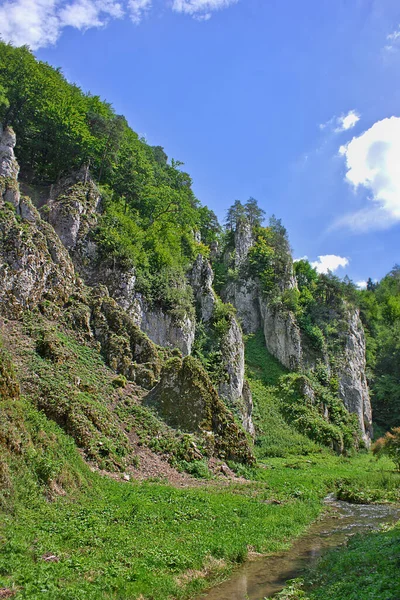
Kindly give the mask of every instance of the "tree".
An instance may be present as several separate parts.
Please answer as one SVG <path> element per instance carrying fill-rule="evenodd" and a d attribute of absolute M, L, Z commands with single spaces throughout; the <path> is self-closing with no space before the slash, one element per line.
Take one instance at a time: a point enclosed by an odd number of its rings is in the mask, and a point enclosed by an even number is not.
<path fill-rule="evenodd" d="M 152 148 L 156 162 L 164 166 L 166 165 L 168 161 L 168 157 L 164 150 L 164 148 L 160 146 L 153 146 Z"/>
<path fill-rule="evenodd" d="M 315 268 L 312 267 L 308 260 L 302 259 L 294 262 L 294 271 L 299 289 L 301 292 L 305 289 L 315 289 L 315 286 L 318 279 L 318 274 Z"/>
<path fill-rule="evenodd" d="M 373 452 L 378 458 L 381 456 L 387 456 L 395 462 L 397 470 L 400 471 L 400 427 L 394 427 L 391 432 L 387 432 L 384 437 L 378 439 L 373 448 Z"/>
<path fill-rule="evenodd" d="M 263 221 L 266 214 L 264 210 L 259 207 L 256 199 L 250 197 L 244 206 L 245 215 L 251 227 L 260 227 Z"/>
<path fill-rule="evenodd" d="M 206 206 L 204 206 L 199 209 L 200 220 L 199 224 L 200 228 L 201 239 L 205 244 L 209 245 L 218 238 L 221 233 L 221 227 L 218 221 L 218 219 L 214 212 Z"/>
<path fill-rule="evenodd" d="M 239 200 L 235 200 L 234 204 L 228 209 L 225 224 L 227 230 L 231 232 L 235 232 L 237 228 L 240 223 L 246 221 L 246 211 L 244 206 Z"/>

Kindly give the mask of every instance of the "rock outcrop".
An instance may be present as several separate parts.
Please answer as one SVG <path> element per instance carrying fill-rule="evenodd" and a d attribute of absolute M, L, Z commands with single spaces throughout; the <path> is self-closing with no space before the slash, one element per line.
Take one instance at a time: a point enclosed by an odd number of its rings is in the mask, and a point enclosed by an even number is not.
<path fill-rule="evenodd" d="M 259 303 L 261 317 L 266 347 L 271 354 L 280 361 L 283 366 L 290 370 L 296 370 L 301 369 L 304 365 L 304 360 L 300 329 L 293 314 L 289 311 L 284 312 L 270 306 L 260 296 Z"/>
<path fill-rule="evenodd" d="M 0 191 L 3 201 L 11 203 L 16 208 L 19 204 L 20 198 L 20 194 L 17 180 L 19 172 L 19 166 L 15 157 L 14 150 L 16 143 L 16 139 L 15 134 L 11 127 L 7 127 L 4 129 L 0 124 Z"/>
<path fill-rule="evenodd" d="M 228 315 L 226 331 L 221 335 L 219 340 L 223 377 L 218 386 L 218 393 L 230 409 L 237 415 L 246 431 L 253 436 L 255 432 L 252 417 L 253 405 L 251 391 L 245 380 L 244 347 L 242 331 L 234 315 Z M 195 297 L 199 318 L 207 327 L 212 328 L 218 301 L 217 297 L 212 287 L 214 275 L 209 261 L 199 254 L 194 264 L 189 278 Z"/>
<path fill-rule="evenodd" d="M 205 432 L 208 454 L 250 463 L 254 461 L 245 433 L 236 423 L 233 416 L 220 400 L 216 391 L 205 372 L 195 359 L 171 359 L 174 353 L 155 344 L 142 329 L 146 329 L 164 346 L 181 347 L 183 352 L 190 353 L 194 337 L 194 321 L 187 320 L 184 336 L 170 315 L 156 309 L 145 310 L 143 301 L 141 314 L 135 314 L 136 320 L 111 297 L 107 287 L 99 284 L 94 275 L 97 265 L 86 263 L 89 233 L 97 219 L 99 196 L 96 188 L 91 181 L 67 181 L 41 210 L 46 222 L 26 197 L 21 197 L 17 178 L 19 170 L 14 154 L 15 136 L 11 130 L 5 130 L 1 139 L 0 186 L 0 315 L 13 319 L 19 319 L 29 310 L 36 310 L 50 320 L 59 319 L 63 326 L 75 330 L 77 339 L 100 351 L 111 369 L 144 390 L 154 390 L 153 398 L 169 398 L 168 403 L 184 410 L 187 414 L 178 414 L 177 426 L 187 429 L 184 422 L 196 422 L 190 431 Z M 66 362 L 71 356 L 51 329 L 41 332 L 36 341 L 36 352 L 44 359 L 57 365 Z M 128 303 L 135 284 L 134 274 L 129 272 L 126 280 L 119 281 L 119 299 Z M 76 273 L 76 268 L 82 272 L 94 285 L 88 287 Z M 162 369 L 167 360 L 170 366 L 178 362 L 180 366 L 172 372 L 165 368 L 160 381 Z M 96 255 L 97 249 L 89 245 L 89 251 Z M 134 293 L 134 302 L 138 302 L 139 295 Z M 115 285 L 119 277 L 114 271 Z M 64 414 L 60 422 L 65 423 Z"/>
<path fill-rule="evenodd" d="M 134 270 L 121 265 L 114 260 L 99 255 L 99 250 L 91 234 L 97 224 L 101 200 L 100 193 L 91 178 L 86 166 L 78 172 L 64 179 L 56 186 L 52 187 L 48 203 L 42 210 L 50 224 L 52 225 L 70 254 L 77 270 L 86 283 L 91 286 L 102 285 L 106 286 L 110 294 L 131 317 L 135 323 L 155 344 L 168 348 L 178 348 L 185 356 L 191 353 L 195 332 L 195 322 L 188 314 L 178 319 L 160 306 L 151 306 L 136 288 L 136 276 Z"/>
<path fill-rule="evenodd" d="M 135 322 L 143 332 L 145 332 L 153 342 L 163 347 L 172 349 L 177 348 L 182 352 L 183 356 L 187 356 L 191 354 L 195 336 L 195 320 L 186 314 L 178 319 L 160 306 L 149 307 L 149 304 L 140 293 L 135 293 L 133 297 L 133 302 L 129 311 Z"/>
<path fill-rule="evenodd" d="M 91 178 L 87 166 L 69 177 L 65 178 L 56 186 L 52 186 L 50 193 L 50 198 L 46 206 L 47 219 L 57 233 L 65 247 L 73 254 L 77 254 L 76 258 L 79 266 L 84 268 L 85 248 L 78 249 L 79 242 L 85 246 L 85 238 L 89 231 L 97 222 L 97 215 L 101 199 L 100 193 Z M 79 258 L 83 264 L 79 265 Z"/>
<path fill-rule="evenodd" d="M 253 278 L 244 279 L 241 278 L 236 281 L 228 283 L 223 293 L 223 298 L 226 302 L 230 302 L 235 307 L 244 332 L 246 334 L 254 333 L 262 327 L 262 319 L 260 309 L 260 292 L 258 283 Z"/>
<path fill-rule="evenodd" d="M 17 318 L 27 309 L 33 309 L 46 299 L 60 306 L 64 304 L 76 285 L 76 280 L 73 264 L 67 252 L 52 228 L 42 220 L 28 198 L 20 196 L 18 181 L 19 167 L 14 155 L 15 135 L 11 128 L 7 128 L 1 132 L 0 149 L 0 208 L 1 212 L 0 227 L 1 240 L 0 265 L 0 277 L 2 284 L 0 288 L 0 305 L 2 314 L 12 318 Z"/>
<path fill-rule="evenodd" d="M 366 349 L 365 336 L 358 310 L 353 310 L 349 313 L 348 320 L 348 330 L 346 334 L 346 343 L 344 353 L 344 358 L 339 375 L 339 394 L 342 399 L 344 404 L 349 411 L 357 415 L 365 444 L 369 447 L 373 435 L 372 422 L 372 412 L 368 386 L 365 373 L 366 365 Z"/>
<path fill-rule="evenodd" d="M 262 293 L 260 285 L 256 279 L 249 277 L 246 262 L 250 248 L 255 243 L 249 224 L 240 223 L 234 235 L 235 250 L 233 254 L 233 265 L 238 274 L 234 281 L 229 281 L 224 291 L 224 299 L 234 305 L 245 333 L 255 333 L 260 327 L 263 331 L 267 350 L 288 369 L 299 371 L 316 368 L 318 363 L 323 363 L 329 373 L 331 369 L 329 357 L 326 352 L 314 350 L 298 325 L 295 315 L 289 310 L 272 305 Z M 341 361 L 341 368 L 337 375 L 339 383 L 339 394 L 348 411 L 357 415 L 365 444 L 370 446 L 372 433 L 371 405 L 365 373 L 365 338 L 363 329 L 357 310 L 349 313 L 343 324 L 346 330 L 344 355 Z M 289 277 L 282 283 L 284 290 L 296 287 L 296 283 L 293 277 Z"/>
<path fill-rule="evenodd" d="M 171 426 L 186 432 L 195 432 L 202 433 L 205 437 L 209 446 L 213 447 L 216 454 L 222 458 L 252 464 L 254 460 L 244 433 L 234 422 L 232 415 L 220 400 L 207 374 L 197 360 L 191 356 L 183 359 L 176 357 L 167 362 L 161 376 L 160 382 L 148 395 L 145 400 L 146 404 L 156 409 L 160 416 Z"/>
<path fill-rule="evenodd" d="M 231 410 L 237 414 L 245 430 L 253 436 L 255 433 L 254 425 L 252 420 L 253 404 L 251 392 L 245 377 L 244 343 L 241 329 L 236 319 L 232 315 L 229 320 L 229 326 L 226 333 L 222 336 L 221 343 L 222 362 L 225 376 L 218 386 L 218 391 L 220 396 Z"/>
<path fill-rule="evenodd" d="M 245 334 L 254 333 L 262 327 L 262 320 L 260 310 L 260 290 L 258 282 L 256 281 L 246 273 L 246 262 L 249 252 L 255 241 L 250 224 L 243 220 L 238 226 L 234 234 L 234 251 L 231 256 L 225 255 L 225 261 L 233 261 L 233 266 L 238 275 L 235 280 L 228 283 L 222 294 L 224 301 L 229 302 L 236 308 L 238 317 Z"/>
<path fill-rule="evenodd" d="M 217 301 L 216 295 L 212 287 L 214 276 L 210 263 L 200 253 L 196 259 L 190 273 L 189 280 L 192 287 L 199 312 L 200 319 L 205 323 L 208 323 L 212 318 Z"/>

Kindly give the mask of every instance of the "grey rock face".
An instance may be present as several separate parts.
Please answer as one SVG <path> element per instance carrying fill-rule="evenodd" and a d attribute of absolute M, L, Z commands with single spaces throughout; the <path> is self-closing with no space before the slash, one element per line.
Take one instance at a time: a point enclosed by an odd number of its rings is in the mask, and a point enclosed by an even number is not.
<path fill-rule="evenodd" d="M 1 243 L 0 254 L 0 279 L 2 283 L 0 290 L 0 307 L 2 314 L 17 319 L 25 309 L 33 309 L 44 300 L 49 300 L 60 306 L 67 301 L 75 286 L 75 275 L 73 265 L 67 253 L 59 239 L 50 226 L 39 219 L 23 227 L 17 220 L 14 212 L 6 210 L 0 228 Z"/>
<path fill-rule="evenodd" d="M 244 408 L 243 413 L 242 422 L 244 429 L 254 437 L 255 435 L 255 428 L 252 420 L 253 406 L 253 400 L 251 390 L 248 381 L 244 380 L 242 392 L 242 397 Z"/>
<path fill-rule="evenodd" d="M 101 199 L 100 194 L 90 177 L 87 168 L 85 167 L 78 172 L 61 181 L 57 186 L 52 188 L 48 205 L 48 220 L 55 230 L 65 247 L 70 251 L 75 251 L 79 241 L 84 239 L 91 226 L 95 225 L 97 221 L 96 213 L 97 214 Z"/>
<path fill-rule="evenodd" d="M 17 181 L 19 170 L 19 166 L 15 157 L 14 150 L 16 143 L 16 139 L 14 131 L 9 126 L 4 129 L 0 124 L 0 192 L 2 199 L 6 202 L 12 203 L 16 209 L 19 205 L 20 197 L 19 187 Z"/>
<path fill-rule="evenodd" d="M 178 321 L 174 319 L 171 315 L 159 308 L 150 308 L 141 294 L 136 293 L 131 308 L 130 313 L 134 321 L 143 332 L 155 343 L 161 346 L 169 348 L 178 348 L 184 356 L 190 355 L 191 353 L 195 335 L 195 321 L 186 316 Z"/>
<path fill-rule="evenodd" d="M 160 307 L 152 308 L 135 288 L 136 276 L 133 269 L 122 268 L 113 261 L 102 261 L 100 266 L 97 244 L 87 235 L 97 222 L 101 199 L 98 191 L 91 179 L 87 169 L 83 167 L 81 171 L 67 178 L 51 190 L 51 197 L 48 203 L 49 211 L 48 219 L 55 229 L 64 245 L 69 251 L 79 273 L 89 286 L 106 285 L 111 296 L 133 319 L 136 325 L 155 343 L 164 347 L 177 348 L 186 356 L 191 353 L 195 332 L 195 322 L 187 316 L 178 321 Z"/>
<path fill-rule="evenodd" d="M 272 308 L 264 301 L 260 299 L 260 309 L 262 316 L 264 336 L 267 349 L 276 358 L 287 368 L 291 370 L 296 370 L 301 368 L 303 363 L 303 357 L 300 330 L 292 313 L 288 312 L 282 312 Z"/>
<path fill-rule="evenodd" d="M 217 301 L 215 293 L 212 287 L 214 276 L 210 263 L 200 253 L 197 257 L 190 274 L 189 280 L 193 290 L 195 299 L 200 311 L 200 317 L 205 323 L 209 322 L 213 314 Z"/>
<path fill-rule="evenodd" d="M 258 283 L 253 279 L 247 276 L 239 275 L 238 279 L 229 283 L 223 293 L 223 298 L 226 302 L 230 302 L 237 310 L 237 315 L 241 323 L 243 330 L 246 334 L 255 333 L 262 325 L 259 303 L 260 291 Z M 233 261 L 235 269 L 240 272 L 241 268 L 245 265 L 249 251 L 255 242 L 250 223 L 244 222 L 239 224 L 234 236 L 235 250 L 233 254 Z"/>
<path fill-rule="evenodd" d="M 368 387 L 365 372 L 366 363 L 365 350 L 365 336 L 358 310 L 353 310 L 349 315 L 349 327 L 346 342 L 344 361 L 341 373 L 339 379 L 339 393 L 346 407 L 351 413 L 355 413 L 358 418 L 364 441 L 368 447 L 371 442 L 372 432 L 372 411 Z"/>
<path fill-rule="evenodd" d="M 254 238 L 251 227 L 249 223 L 245 221 L 239 224 L 235 233 L 234 244 L 235 242 L 235 267 L 239 267 L 247 258 L 250 249 L 254 244 Z"/>
<path fill-rule="evenodd" d="M 225 379 L 218 385 L 218 393 L 228 406 L 238 415 L 246 431 L 254 436 L 254 426 L 252 420 L 252 414 L 253 406 L 251 392 L 247 386 L 244 392 L 246 383 L 244 377 L 244 346 L 241 328 L 234 316 L 231 315 L 228 328 L 221 342 L 222 360 Z M 191 272 L 189 278 L 194 294 L 201 320 L 206 324 L 210 322 L 217 304 L 217 298 L 212 286 L 214 275 L 210 263 L 202 255 L 198 255 Z"/>
<path fill-rule="evenodd" d="M 14 131 L 9 126 L 4 129 L 0 124 L 0 175 L 3 177 L 8 177 L 12 179 L 17 179 L 19 171 L 19 167 L 14 154 L 14 148 L 16 144 L 16 137 Z"/>
<path fill-rule="evenodd" d="M 224 292 L 224 299 L 231 302 L 236 308 L 245 333 L 253 333 L 262 327 L 267 350 L 288 369 L 295 370 L 314 368 L 318 361 L 325 363 L 329 372 L 329 357 L 320 352 L 311 349 L 304 339 L 295 317 L 290 311 L 283 311 L 272 307 L 262 295 L 258 283 L 254 280 L 239 276 L 238 280 L 229 284 Z M 339 378 L 339 393 L 347 409 L 357 415 L 365 444 L 370 445 L 372 430 L 371 406 L 365 372 L 365 336 L 357 310 L 349 315 L 344 362 Z M 235 267 L 244 267 L 250 249 L 254 241 L 248 226 L 241 226 L 237 230 L 235 236 Z M 296 280 L 291 274 L 283 284 L 283 290 L 296 287 Z"/>
<path fill-rule="evenodd" d="M 52 228 L 41 219 L 29 198 L 21 198 L 17 179 L 19 171 L 19 167 L 14 155 L 15 135 L 11 128 L 0 128 L 0 187 L 3 215 L 0 227 L 1 246 L 0 251 L 0 307 L 2 314 L 14 318 L 20 316 L 25 309 L 32 309 L 44 300 L 50 300 L 61 306 L 67 299 L 75 286 L 75 277 L 74 268 L 69 256 Z M 14 206 L 15 211 L 6 207 L 3 202 L 9 202 Z M 17 214 L 26 222 L 22 225 L 16 218 Z"/>
<path fill-rule="evenodd" d="M 240 279 L 237 281 L 229 283 L 226 288 L 223 295 L 225 300 L 230 303 L 236 308 L 238 316 L 245 334 L 254 333 L 260 329 L 262 324 L 259 299 L 260 295 L 259 286 L 254 280 L 249 278 L 248 280 Z"/>
<path fill-rule="evenodd" d="M 252 435 L 256 434 L 252 420 L 253 403 L 250 389 L 245 379 L 244 343 L 241 330 L 235 318 L 231 317 L 229 327 L 221 342 L 222 358 L 225 374 L 225 380 L 220 383 L 218 389 L 219 395 L 232 410 L 237 413 L 242 423 L 245 430 Z"/>

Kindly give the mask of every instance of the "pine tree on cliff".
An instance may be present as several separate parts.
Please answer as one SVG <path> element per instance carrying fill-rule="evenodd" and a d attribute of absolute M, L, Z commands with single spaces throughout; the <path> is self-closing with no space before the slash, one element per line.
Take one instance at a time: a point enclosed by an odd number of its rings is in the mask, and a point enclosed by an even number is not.
<path fill-rule="evenodd" d="M 240 223 L 246 220 L 246 215 L 245 208 L 240 200 L 235 200 L 234 204 L 228 209 L 225 224 L 227 230 L 232 232 L 236 230 L 239 224 Z"/>
<path fill-rule="evenodd" d="M 249 223 L 252 228 L 261 226 L 265 215 L 265 211 L 259 207 L 256 199 L 250 197 L 248 201 L 244 205 L 238 200 L 235 201 L 233 205 L 228 210 L 225 224 L 227 231 L 235 231 L 240 223 L 246 222 Z"/>
<path fill-rule="evenodd" d="M 266 214 L 265 211 L 258 206 L 258 201 L 251 196 L 244 206 L 245 214 L 249 223 L 252 228 L 261 226 L 263 221 Z"/>

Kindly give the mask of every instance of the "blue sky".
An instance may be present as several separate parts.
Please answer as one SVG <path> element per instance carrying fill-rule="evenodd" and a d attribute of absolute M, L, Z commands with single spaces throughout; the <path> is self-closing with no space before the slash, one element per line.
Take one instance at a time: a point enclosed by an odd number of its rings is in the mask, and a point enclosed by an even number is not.
<path fill-rule="evenodd" d="M 164 0 L 6 0 L 0 3 L 0 34 L 3 39 L 30 44 L 38 58 L 60 67 L 69 80 L 109 101 L 149 143 L 163 146 L 169 156 L 183 161 L 194 182 L 194 189 L 201 202 L 211 207 L 222 220 L 233 200 L 255 197 L 266 212 L 281 217 L 288 230 L 295 257 L 308 256 L 312 262 L 324 255 L 320 269 L 330 265 L 340 277 L 347 274 L 355 281 L 382 277 L 400 258 L 400 4 L 395 0 Z"/>

